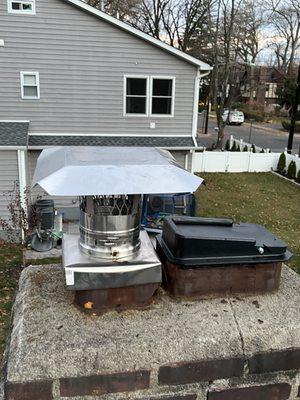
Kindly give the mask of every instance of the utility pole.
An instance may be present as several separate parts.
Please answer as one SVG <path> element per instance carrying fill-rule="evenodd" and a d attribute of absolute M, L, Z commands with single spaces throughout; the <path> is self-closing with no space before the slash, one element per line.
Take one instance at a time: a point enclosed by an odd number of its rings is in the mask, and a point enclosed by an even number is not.
<path fill-rule="evenodd" d="M 205 125 L 204 134 L 207 134 L 208 133 L 208 129 L 209 113 L 209 96 L 207 99 L 206 111 L 205 118 Z"/>
<path fill-rule="evenodd" d="M 300 65 L 299 63 L 297 81 L 295 98 L 292 111 L 291 122 L 290 126 L 288 142 L 287 151 L 290 155 L 292 153 L 293 141 L 294 134 L 295 130 L 296 121 L 296 117 L 299 110 L 300 100 Z"/>
<path fill-rule="evenodd" d="M 250 127 L 249 136 L 248 143 L 251 144 L 252 130 L 254 119 L 251 118 L 249 121 L 250 121 Z"/>

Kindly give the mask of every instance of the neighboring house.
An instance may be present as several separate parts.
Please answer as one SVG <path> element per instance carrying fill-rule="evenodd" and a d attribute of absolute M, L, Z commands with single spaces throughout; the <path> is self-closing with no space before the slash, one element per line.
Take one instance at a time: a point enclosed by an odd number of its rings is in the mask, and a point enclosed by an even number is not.
<path fill-rule="evenodd" d="M 252 96 L 252 100 L 266 108 L 274 107 L 278 102 L 278 97 L 277 93 L 278 86 L 282 84 L 283 80 L 283 74 L 279 72 L 276 68 L 272 67 L 264 66 L 259 66 L 255 67 L 252 67 L 252 69 L 248 69 L 240 74 L 240 94 L 242 101 L 246 102 L 250 102 Z"/>
<path fill-rule="evenodd" d="M 0 0 L 0 210 L 0 217 L 7 213 L 3 192 L 11 188 L 14 181 L 19 179 L 21 188 L 30 184 L 38 155 L 43 148 L 56 145 L 155 146 L 171 150 L 177 159 L 187 167 L 190 165 L 192 154 L 197 146 L 197 115 L 199 83 L 201 77 L 209 72 L 210 66 L 78 0 Z M 61 206 L 71 206 L 76 199 L 58 199 L 57 204 Z"/>

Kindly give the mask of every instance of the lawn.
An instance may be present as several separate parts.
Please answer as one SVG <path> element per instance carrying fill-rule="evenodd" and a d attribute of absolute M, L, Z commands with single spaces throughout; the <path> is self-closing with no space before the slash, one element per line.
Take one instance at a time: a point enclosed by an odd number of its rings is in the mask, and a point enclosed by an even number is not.
<path fill-rule="evenodd" d="M 257 223 L 263 225 L 274 234 L 287 243 L 294 256 L 288 264 L 300 274 L 300 187 L 286 181 L 270 173 L 201 173 L 200 176 L 205 179 L 206 186 L 201 185 L 196 194 L 197 202 L 197 215 L 201 216 L 216 217 L 230 217 L 236 222 L 248 222 Z"/>

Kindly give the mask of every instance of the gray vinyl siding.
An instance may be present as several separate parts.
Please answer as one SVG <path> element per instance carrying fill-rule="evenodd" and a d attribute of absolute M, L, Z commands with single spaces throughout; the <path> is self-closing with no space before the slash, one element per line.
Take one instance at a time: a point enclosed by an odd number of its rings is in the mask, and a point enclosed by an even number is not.
<path fill-rule="evenodd" d="M 184 151 L 171 151 L 172 156 L 174 157 L 179 164 L 183 167 L 185 166 L 185 156 L 186 152 Z"/>
<path fill-rule="evenodd" d="M 18 168 L 17 155 L 17 151 L 8 151 L 0 150 L 0 218 L 8 219 L 9 213 L 7 207 L 9 200 L 7 192 L 13 190 L 15 181 L 19 180 L 18 179 Z"/>
<path fill-rule="evenodd" d="M 196 67 L 180 59 L 61 0 L 36 0 L 36 16 L 7 14 L 7 0 L 0 0 L 0 38 L 5 40 L 5 46 L 0 48 L 1 65 L 0 84 L 0 119 L 30 119 L 30 132 L 41 133 L 123 134 L 164 135 L 191 135 L 192 129 L 194 85 Z M 176 76 L 174 117 L 123 117 L 123 80 L 124 74 L 161 75 Z M 40 75 L 40 100 L 22 100 L 20 93 L 20 71 L 37 71 Z M 150 122 L 156 122 L 156 129 L 150 129 Z"/>
<path fill-rule="evenodd" d="M 59 210 L 66 207 L 77 207 L 78 209 L 78 204 L 77 197 L 50 196 L 39 186 L 37 186 L 31 190 L 31 199 L 33 203 L 36 201 L 37 197 L 50 198 L 54 199 L 55 207 Z M 34 173 L 38 157 L 41 152 L 37 151 L 30 150 L 28 153 L 28 168 L 29 180 L 28 184 L 31 186 Z"/>
<path fill-rule="evenodd" d="M 192 156 L 190 152 L 188 151 L 184 151 L 177 150 L 173 151 L 170 151 L 173 156 L 180 165 L 184 168 L 185 168 L 185 158 L 187 155 L 188 159 L 187 164 L 187 168 L 190 172 L 191 170 L 191 166 Z"/>

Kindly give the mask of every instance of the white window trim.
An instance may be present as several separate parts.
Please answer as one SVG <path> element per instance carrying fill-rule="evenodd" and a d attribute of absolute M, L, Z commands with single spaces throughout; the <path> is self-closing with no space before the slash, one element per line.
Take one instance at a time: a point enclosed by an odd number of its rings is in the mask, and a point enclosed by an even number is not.
<path fill-rule="evenodd" d="M 149 90 L 149 76 L 145 75 L 124 75 L 123 97 L 123 116 L 130 117 L 148 117 L 149 115 L 148 108 L 149 110 L 149 94 L 148 96 Z M 143 114 L 137 113 L 139 114 L 131 113 L 127 113 L 126 110 L 127 89 L 127 78 L 147 79 L 146 80 L 146 110 L 145 114 Z M 134 97 L 136 96 L 131 96 Z M 140 96 L 143 97 L 145 96 Z"/>
<path fill-rule="evenodd" d="M 21 92 L 21 98 L 24 100 L 39 100 L 40 98 L 40 89 L 39 76 L 39 72 L 27 71 L 21 71 L 20 74 Z M 37 96 L 25 96 L 24 93 L 24 76 L 26 75 L 35 75 L 36 79 L 37 92 Z"/>
<path fill-rule="evenodd" d="M 149 113 L 151 117 L 160 118 L 170 118 L 174 117 L 175 96 L 175 79 L 177 79 L 173 76 L 167 76 L 159 75 L 157 76 L 151 76 L 150 83 L 150 92 L 149 96 L 150 102 L 149 100 L 150 106 L 150 111 Z M 155 79 L 167 79 L 172 80 L 172 84 L 171 113 L 169 114 L 156 114 L 152 113 L 152 102 L 153 80 Z M 160 97 L 158 96 L 153 96 L 156 97 Z M 170 97 L 168 96 L 163 96 L 166 97 Z"/>
<path fill-rule="evenodd" d="M 175 82 L 176 78 L 174 76 L 154 75 L 124 75 L 123 88 L 123 117 L 141 117 L 170 118 L 174 117 L 175 99 Z M 126 86 L 127 82 L 127 78 L 143 78 L 147 80 L 146 85 L 146 114 L 140 114 L 126 113 L 126 108 L 127 88 Z M 153 79 L 168 79 L 172 80 L 172 95 L 171 114 L 152 114 L 152 85 Z"/>
<path fill-rule="evenodd" d="M 35 0 L 23 0 L 25 1 L 19 0 L 7 0 L 7 7 L 8 13 L 14 14 L 29 15 L 35 15 L 36 13 L 36 7 Z M 13 2 L 24 3 L 22 2 L 31 3 L 32 5 L 32 10 L 15 10 L 12 8 L 12 4 Z"/>

